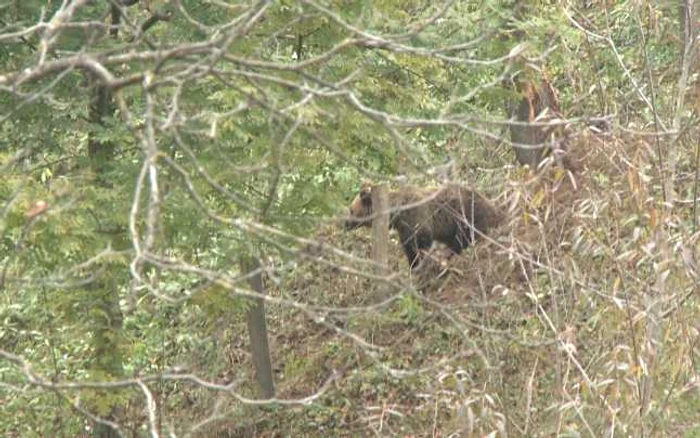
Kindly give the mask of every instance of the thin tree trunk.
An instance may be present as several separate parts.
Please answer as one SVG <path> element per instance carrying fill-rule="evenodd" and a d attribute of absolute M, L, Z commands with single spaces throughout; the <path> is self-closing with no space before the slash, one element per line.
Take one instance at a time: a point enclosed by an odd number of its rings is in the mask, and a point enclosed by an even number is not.
<path fill-rule="evenodd" d="M 671 128 L 675 133 L 666 147 L 663 168 L 663 184 L 667 203 L 672 206 L 675 201 L 675 173 L 678 160 L 678 145 L 683 117 L 685 110 L 685 98 L 690 78 L 697 64 L 697 43 L 698 29 L 699 9 L 694 0 L 681 0 L 679 8 L 679 22 L 681 31 L 680 38 L 680 73 L 677 86 L 677 92 L 674 111 L 674 117 Z"/>
<path fill-rule="evenodd" d="M 537 167 L 546 155 L 547 151 L 544 144 L 552 130 L 546 126 L 528 125 L 537 120 L 538 116 L 546 109 L 553 114 L 560 114 L 560 109 L 556 90 L 545 75 L 538 72 L 533 76 L 525 64 L 521 63 L 518 69 L 522 70 L 516 78 L 509 78 L 504 81 L 504 87 L 509 88 L 519 97 L 505 99 L 505 110 L 509 119 L 518 123 L 509 125 L 512 147 L 517 161 L 523 165 L 529 165 L 533 170 Z M 533 6 L 527 2 L 520 0 L 513 0 L 509 6 L 513 11 L 512 19 L 505 22 L 503 26 L 502 40 L 514 44 L 527 38 L 525 32 L 516 28 L 513 22 L 526 20 L 531 13 Z"/>
<path fill-rule="evenodd" d="M 99 315 L 90 322 L 94 328 L 92 342 L 94 351 L 93 366 L 108 378 L 119 378 L 123 376 L 123 359 L 121 349 L 123 315 L 119 303 L 119 294 L 117 288 L 109 285 L 115 283 L 106 279 L 95 283 L 90 286 L 94 296 L 92 307 L 98 311 L 90 313 Z M 88 139 L 88 154 L 90 165 L 96 178 L 95 184 L 107 188 L 111 186 L 109 179 L 108 171 L 113 164 L 115 144 L 100 140 L 91 132 Z M 88 81 L 92 95 L 88 111 L 88 117 L 93 126 L 104 126 L 106 119 L 114 115 L 115 109 L 110 89 L 105 86 L 95 77 L 91 76 Z M 96 424 L 94 429 L 93 436 L 99 438 L 111 438 L 119 436 L 118 432 L 105 424 Z M 112 405 L 108 413 L 104 416 L 107 420 L 116 422 L 116 415 L 117 407 Z M 112 25 L 118 25 L 119 17 L 113 6 L 112 11 Z M 114 38 L 118 37 L 118 32 L 115 27 L 109 34 Z"/>
<path fill-rule="evenodd" d="M 536 85 L 529 81 L 525 81 L 514 85 L 522 98 L 515 104 L 506 105 L 512 110 L 509 114 L 510 118 L 520 123 L 510 125 L 511 140 L 517 161 L 523 165 L 529 165 L 532 169 L 536 168 L 545 156 L 546 149 L 544 144 L 547 140 L 549 131 L 548 126 L 529 125 L 527 124 L 537 121 L 538 116 L 545 110 L 549 110 L 552 114 L 558 114 L 560 111 L 555 90 L 546 78 L 542 78 L 540 83 Z"/>
<path fill-rule="evenodd" d="M 372 259 L 378 266 L 379 274 L 386 274 L 388 270 L 388 253 L 389 241 L 388 237 L 389 229 L 389 216 L 388 189 L 385 184 L 377 185 L 372 188 L 372 204 L 376 215 L 372 224 Z"/>
<path fill-rule="evenodd" d="M 261 298 L 253 298 L 247 314 L 247 320 L 251 346 L 251 350 L 256 377 L 262 397 L 268 399 L 275 396 L 274 381 L 269 348 L 265 312 L 265 301 Z M 241 266 L 242 272 L 252 272 L 260 269 L 260 264 L 256 258 L 241 258 Z M 252 289 L 261 295 L 265 293 L 262 277 L 262 273 L 258 272 L 250 278 L 249 282 Z"/>
<path fill-rule="evenodd" d="M 375 274 L 384 276 L 388 275 L 389 229 L 390 216 L 389 215 L 388 188 L 385 184 L 372 186 L 372 198 L 373 212 L 375 216 L 372 223 L 372 237 L 371 258 L 376 263 Z M 385 284 L 380 284 L 374 289 L 369 298 L 373 301 L 382 300 L 386 298 L 387 292 L 387 288 Z"/>
<path fill-rule="evenodd" d="M 123 360 L 120 346 L 122 335 L 122 323 L 123 317 L 119 304 L 119 294 L 116 288 L 108 286 L 109 281 L 99 281 L 90 286 L 94 296 L 92 306 L 99 311 L 92 313 L 100 316 L 90 322 L 94 328 L 92 341 L 94 352 L 93 363 L 95 368 L 106 376 L 117 378 L 123 376 Z M 114 145 L 108 142 L 102 142 L 91 136 L 89 139 L 88 152 L 91 167 L 96 175 L 96 184 L 108 187 L 109 182 L 105 173 L 110 166 L 113 155 Z M 96 124 L 103 124 L 103 119 L 112 115 L 114 110 L 109 90 L 99 84 L 94 84 L 92 88 L 94 93 L 93 101 L 89 113 L 91 121 Z M 96 424 L 93 436 L 100 438 L 112 438 L 118 436 L 117 432 L 105 424 Z M 115 407 L 105 417 L 111 421 L 115 420 Z"/>

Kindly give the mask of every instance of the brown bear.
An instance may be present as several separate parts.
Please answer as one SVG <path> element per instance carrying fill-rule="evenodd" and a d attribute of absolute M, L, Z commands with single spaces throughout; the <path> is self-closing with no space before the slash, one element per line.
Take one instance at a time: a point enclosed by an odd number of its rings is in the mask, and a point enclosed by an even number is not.
<path fill-rule="evenodd" d="M 397 230 L 403 248 L 411 269 L 417 268 L 422 258 L 421 251 L 429 249 L 435 240 L 446 244 L 454 254 L 458 254 L 472 242 L 473 238 L 478 238 L 480 233 L 484 233 L 501 222 L 502 215 L 494 205 L 482 195 L 466 187 L 454 183 L 435 188 L 425 188 L 405 187 L 389 192 L 390 228 Z M 349 217 L 345 222 L 346 231 L 363 226 L 372 226 L 372 186 L 366 182 L 350 206 Z"/>

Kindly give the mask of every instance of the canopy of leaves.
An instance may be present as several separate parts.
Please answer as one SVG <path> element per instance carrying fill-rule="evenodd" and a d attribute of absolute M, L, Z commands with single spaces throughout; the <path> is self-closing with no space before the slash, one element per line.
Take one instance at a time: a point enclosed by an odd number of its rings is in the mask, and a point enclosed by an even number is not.
<path fill-rule="evenodd" d="M 22 0 L 0 5 L 0 390 L 1 436 L 113 436 L 242 434 L 464 436 L 680 436 L 698 433 L 697 232 L 697 8 L 684 0 L 688 21 L 675 5 L 648 1 L 513 2 L 491 1 L 265 1 L 129 0 L 53 2 Z M 397 186 L 427 186 L 449 181 L 472 185 L 508 213 L 507 232 L 450 260 L 433 251 L 445 276 L 411 277 L 395 241 L 388 278 L 377 277 L 368 258 L 368 234 L 343 234 L 339 226 L 355 193 L 365 179 Z M 514 165 L 509 136 L 510 107 L 524 98 L 517 84 L 536 84 L 545 79 L 558 93 L 562 114 L 532 114 L 532 120 L 562 128 L 548 142 L 568 142 L 586 155 L 583 172 L 547 169 L 530 173 Z M 259 259 L 264 273 L 277 401 L 257 401 L 244 317 L 252 293 L 238 261 L 247 256 Z"/>

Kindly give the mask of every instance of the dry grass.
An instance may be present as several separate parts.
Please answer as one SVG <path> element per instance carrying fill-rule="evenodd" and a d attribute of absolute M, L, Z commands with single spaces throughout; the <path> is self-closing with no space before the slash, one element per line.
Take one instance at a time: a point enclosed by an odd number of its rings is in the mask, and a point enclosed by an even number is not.
<path fill-rule="evenodd" d="M 574 175 L 552 166 L 536 174 L 507 175 L 500 203 L 507 208 L 509 221 L 462 255 L 446 260 L 444 249 L 435 249 L 420 273 L 409 282 L 403 254 L 394 242 L 391 269 L 403 273 L 395 300 L 383 307 L 327 314 L 337 330 L 310 321 L 304 313 L 271 307 L 270 321 L 280 397 L 309 395 L 335 370 L 340 376 L 332 390 L 312 406 L 280 409 L 244 430 L 263 436 L 278 436 L 280 429 L 290 436 L 356 436 L 374 433 L 385 436 L 596 436 L 693 436 L 700 433 L 700 404 L 698 352 L 700 310 L 696 291 L 696 274 L 691 268 L 697 248 L 689 226 L 691 209 L 683 204 L 671 210 L 660 201 L 658 178 L 649 146 L 639 138 L 583 137 L 570 149 L 579 169 Z M 275 296 L 292 298 L 307 304 L 339 307 L 372 306 L 393 293 L 369 280 L 308 261 L 300 264 L 293 279 L 270 292 Z M 369 256 L 368 234 L 345 234 L 333 226 L 322 230 L 318 238 L 360 256 Z M 346 337 L 347 332 L 381 348 L 375 352 Z"/>

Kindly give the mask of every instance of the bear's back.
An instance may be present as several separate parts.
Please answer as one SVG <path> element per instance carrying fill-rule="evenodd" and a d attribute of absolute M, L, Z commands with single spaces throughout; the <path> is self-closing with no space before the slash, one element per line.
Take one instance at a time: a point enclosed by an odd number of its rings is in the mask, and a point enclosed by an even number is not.
<path fill-rule="evenodd" d="M 477 192 L 467 187 L 455 184 L 446 185 L 438 194 L 433 202 L 433 228 L 436 239 L 450 239 L 463 225 L 465 221 L 476 229 L 483 233 L 500 223 L 501 215 L 490 201 Z"/>

